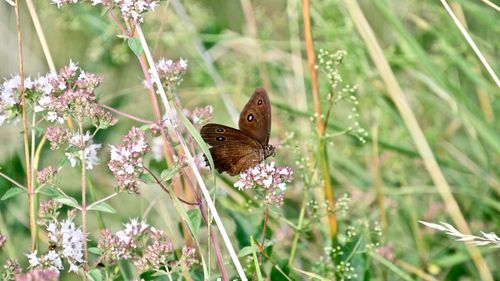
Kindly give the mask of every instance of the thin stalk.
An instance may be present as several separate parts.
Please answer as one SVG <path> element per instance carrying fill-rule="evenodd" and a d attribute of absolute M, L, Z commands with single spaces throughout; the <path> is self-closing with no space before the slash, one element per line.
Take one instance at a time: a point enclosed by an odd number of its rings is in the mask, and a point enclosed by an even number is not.
<path fill-rule="evenodd" d="M 206 212 L 207 212 L 204 207 L 204 204 L 200 204 L 199 207 L 203 218 L 209 229 L 209 233 L 210 239 L 213 245 L 217 260 L 222 278 L 224 281 L 228 281 L 229 280 L 228 275 L 225 268 L 224 262 L 218 241 L 218 240 L 208 219 Z"/>
<path fill-rule="evenodd" d="M 233 263 L 241 280 L 246 281 L 247 279 L 242 266 L 234 249 L 213 201 L 197 167 L 194 159 L 186 144 L 182 135 L 178 130 L 178 128 L 174 128 L 173 132 L 178 139 L 188 161 L 188 164 L 192 171 L 206 201 L 208 207 L 213 216 Z M 158 90 L 167 115 L 172 120 L 174 120 L 174 112 L 168 100 L 164 89 L 159 78 L 154 62 L 143 34 L 140 26 L 137 26 L 137 32 L 142 46 L 148 62 L 151 68 L 154 80 Z"/>
<path fill-rule="evenodd" d="M 213 245 L 220 271 L 221 274 L 224 281 L 228 281 L 229 279 L 225 267 L 224 262 L 218 241 L 217 237 L 214 232 L 212 226 L 212 221 L 210 218 L 209 210 L 205 210 L 204 203 L 203 205 L 202 200 L 199 196 L 194 189 L 194 185 L 191 181 L 190 177 L 183 168 L 182 171 L 184 174 L 184 178 L 191 184 L 187 185 L 192 188 L 192 193 L 195 194 L 196 202 L 200 202 L 199 207 L 202 217 L 207 225 L 209 232 L 209 238 Z M 209 267 L 210 265 L 210 248 L 207 250 L 209 251 L 208 255 Z M 210 267 L 209 272 L 210 274 Z"/>
<path fill-rule="evenodd" d="M 467 42 L 470 46 L 493 80 L 495 82 L 496 86 L 500 88 L 500 80 L 493 69 L 488 62 L 469 34 L 466 29 L 461 23 L 448 4 L 445 0 L 441 0 L 441 2 L 447 12 L 452 19 L 454 23 L 462 34 Z"/>
<path fill-rule="evenodd" d="M 265 243 L 267 228 L 268 223 L 269 211 L 267 207 L 266 206 L 264 213 L 264 220 L 262 237 L 261 242 L 259 247 L 258 260 L 258 266 L 261 266 L 263 252 L 265 248 Z M 256 280 L 257 276 L 257 272 L 255 272 L 253 276 L 253 280 Z"/>
<path fill-rule="evenodd" d="M 298 243 L 302 229 L 302 225 L 304 221 L 305 213 L 305 208 L 307 203 L 308 197 L 308 192 L 307 189 L 304 193 L 304 196 L 302 202 L 301 208 L 297 225 L 293 240 L 288 263 L 288 267 L 291 268 L 293 264 L 295 256 L 296 251 L 298 246 Z"/>
<path fill-rule="evenodd" d="M 374 181 L 376 197 L 377 206 L 378 206 L 381 225 L 383 233 L 386 234 L 387 228 L 387 219 L 385 210 L 384 197 L 384 192 L 382 182 L 382 178 L 380 172 L 380 160 L 379 156 L 378 135 L 378 123 L 372 128 L 373 146 L 373 153 L 372 172 Z"/>
<path fill-rule="evenodd" d="M 83 239 L 84 249 L 84 257 L 85 263 L 84 267 L 85 271 L 88 271 L 88 256 L 87 233 L 87 222 L 86 217 L 87 213 L 86 198 L 86 166 L 85 151 L 85 147 L 82 148 L 81 161 L 81 202 L 82 224 Z M 78 119 L 78 124 L 81 137 L 82 144 L 84 145 L 83 129 L 82 122 Z M 83 275 L 86 276 L 86 274 Z"/>
<path fill-rule="evenodd" d="M 115 113 L 119 115 L 123 116 L 132 120 L 138 121 L 138 122 L 146 124 L 154 124 L 154 122 L 149 120 L 144 119 L 130 114 L 116 109 L 112 107 L 108 106 L 104 104 L 98 103 L 99 106 Z"/>
<path fill-rule="evenodd" d="M 16 27 L 17 33 L 18 60 L 20 83 L 19 88 L 21 99 L 22 114 L 23 134 L 24 147 L 26 167 L 26 177 L 28 192 L 29 217 L 31 238 L 31 250 L 34 251 L 36 247 L 36 227 L 34 203 L 34 191 L 32 183 L 32 173 L 29 144 L 28 133 L 28 129 L 27 112 L 24 83 L 24 72 L 22 48 L 22 42 L 19 7 L 20 3 L 19 0 L 15 2 Z"/>
<path fill-rule="evenodd" d="M 87 209 L 91 209 L 92 207 L 108 200 L 114 197 L 120 193 L 117 192 L 115 192 L 101 199 L 90 204 L 87 208 Z"/>
<path fill-rule="evenodd" d="M 325 138 L 326 126 L 324 117 L 321 110 L 321 105 L 318 80 L 316 66 L 316 62 L 310 23 L 309 6 L 309 0 L 302 0 L 302 9 L 304 25 L 304 34 L 306 45 L 306 49 L 309 69 L 311 77 L 311 85 L 316 121 L 316 126 L 319 139 L 319 152 L 320 162 L 324 184 L 323 188 L 326 202 L 328 207 L 327 217 L 329 225 L 329 232 L 332 243 L 336 244 L 337 238 L 337 224 L 336 215 L 333 211 L 335 201 L 328 160 L 327 143 Z"/>

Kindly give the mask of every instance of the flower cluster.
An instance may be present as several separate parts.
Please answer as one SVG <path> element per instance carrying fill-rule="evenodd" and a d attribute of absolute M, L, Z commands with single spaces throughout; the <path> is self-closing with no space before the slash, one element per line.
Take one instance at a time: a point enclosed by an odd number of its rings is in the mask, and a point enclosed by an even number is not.
<path fill-rule="evenodd" d="M 139 177 L 143 172 L 143 160 L 142 158 L 150 149 L 143 132 L 139 129 L 134 127 L 122 138 L 123 144 L 117 145 L 116 146 L 110 145 L 111 151 L 111 158 L 108 165 L 118 183 L 120 189 L 138 193 L 139 183 Z"/>
<path fill-rule="evenodd" d="M 159 77 L 168 90 L 171 91 L 177 87 L 182 81 L 182 78 L 188 67 L 187 59 L 180 58 L 179 61 L 175 62 L 173 60 L 162 58 L 155 64 L 156 69 L 158 73 Z M 149 88 L 147 81 L 146 80 L 145 85 Z M 148 71 L 152 74 L 152 69 Z"/>
<path fill-rule="evenodd" d="M 153 10 L 159 5 L 159 0 L 91 0 L 92 6 L 98 5 L 102 5 L 107 9 L 111 9 L 115 7 L 119 9 L 124 20 L 127 21 L 131 20 L 136 23 L 143 22 L 143 15 L 149 10 Z M 67 4 L 74 4 L 79 2 L 79 0 L 52 0 L 52 2 L 58 6 L 58 8 Z"/>
<path fill-rule="evenodd" d="M 187 116 L 193 124 L 194 125 L 200 127 L 212 119 L 213 111 L 213 107 L 209 105 L 208 106 L 202 107 L 195 107 L 191 112 L 187 114 Z"/>
<path fill-rule="evenodd" d="M 42 169 L 37 172 L 37 178 L 36 178 L 39 185 L 42 185 L 53 182 L 57 174 L 58 170 L 55 168 L 51 166 L 49 166 L 47 167 Z"/>
<path fill-rule="evenodd" d="M 102 254 L 101 256 L 105 264 L 113 264 L 120 260 L 127 259 L 131 260 L 139 272 L 154 271 L 159 271 L 163 267 L 169 267 L 171 272 L 179 268 L 190 268 L 195 262 L 195 249 L 186 246 L 182 250 L 182 257 L 178 260 L 173 260 L 173 255 L 174 247 L 166 235 L 162 231 L 150 226 L 144 222 L 140 222 L 136 219 L 131 219 L 130 222 L 125 224 L 125 229 L 118 231 L 114 236 L 109 230 L 105 229 L 102 234 L 102 238 L 98 241 L 98 246 Z"/>
<path fill-rule="evenodd" d="M 50 142 L 51 148 L 53 150 L 55 150 L 59 148 L 62 144 L 68 140 L 68 136 L 69 132 L 64 128 L 60 127 L 49 126 L 46 130 L 46 137 L 49 142 Z"/>
<path fill-rule="evenodd" d="M 54 269 L 52 269 L 40 270 L 36 269 L 32 271 L 24 274 L 22 274 L 16 275 L 15 280 L 18 281 L 55 281 L 59 280 L 59 271 Z"/>
<path fill-rule="evenodd" d="M 286 183 L 291 182 L 293 178 L 292 179 L 293 170 L 289 167 L 275 167 L 275 162 L 269 163 L 261 163 L 241 173 L 240 178 L 233 186 L 240 190 L 244 190 L 252 188 L 261 188 L 264 190 L 263 199 L 265 204 L 273 205 L 279 208 L 282 204 L 284 199 L 284 192 L 286 189 Z"/>
<path fill-rule="evenodd" d="M 351 112 L 347 117 L 348 121 L 350 125 L 346 131 L 356 137 L 360 142 L 365 143 L 368 134 L 364 128 L 358 122 L 359 117 L 358 108 L 359 103 L 355 93 L 357 91 L 357 87 L 344 83 L 340 70 L 340 66 L 344 58 L 347 54 L 345 50 L 340 50 L 334 53 L 331 53 L 321 48 L 318 55 L 318 69 L 319 65 L 326 75 L 330 86 L 329 100 L 331 108 L 333 102 L 334 103 L 344 101 L 350 104 L 351 108 L 350 107 Z"/>
<path fill-rule="evenodd" d="M 63 259 L 65 259 L 69 265 L 69 272 L 78 272 L 80 266 L 84 263 L 83 256 L 83 233 L 80 227 L 76 227 L 70 218 L 61 222 L 56 220 L 49 222 L 46 226 L 49 242 L 51 247 L 48 253 L 44 255 L 38 256 L 36 250 L 30 254 L 26 254 L 29 260 L 30 268 L 41 269 L 46 269 L 53 268 L 58 270 L 63 269 Z"/>
<path fill-rule="evenodd" d="M 118 7 L 124 20 L 126 21 L 131 20 L 136 23 L 143 22 L 143 15 L 149 10 L 155 11 L 154 10 L 159 3 L 159 0 L 91 0 L 92 5 L 102 4 L 104 7 L 109 8 Z"/>
<path fill-rule="evenodd" d="M 43 225 L 47 224 L 48 223 L 57 219 L 59 215 L 59 210 L 62 206 L 62 204 L 52 198 L 48 199 L 48 200 L 41 203 L 38 212 L 38 224 Z"/>
<path fill-rule="evenodd" d="M 0 87 L 0 126 L 5 122 L 10 122 L 21 114 L 20 108 L 21 102 L 20 90 L 21 84 L 21 80 L 19 75 L 15 75 L 10 79 L 6 80 Z M 50 82 L 56 75 L 48 74 L 50 75 L 39 77 L 38 79 L 32 80 L 30 76 L 24 79 L 24 91 L 27 103 L 33 103 L 36 112 L 44 110 L 36 105 L 39 103 L 43 104 L 47 102 L 46 98 L 42 98 L 52 92 L 52 86 Z"/>
<path fill-rule="evenodd" d="M 1 276 L 1 280 L 8 281 L 15 280 L 15 277 L 19 274 L 21 273 L 21 269 L 19 265 L 16 261 L 12 260 L 6 260 L 3 266 L 3 271 Z"/>

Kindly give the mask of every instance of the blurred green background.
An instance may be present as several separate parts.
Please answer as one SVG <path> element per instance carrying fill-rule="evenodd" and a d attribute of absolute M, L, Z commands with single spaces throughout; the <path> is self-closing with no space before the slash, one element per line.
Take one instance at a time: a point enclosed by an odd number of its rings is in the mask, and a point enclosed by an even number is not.
<path fill-rule="evenodd" d="M 272 143 L 280 144 L 275 161 L 296 169 L 296 182 L 287 189 L 283 217 L 296 222 L 305 189 L 297 164 L 302 158 L 315 158 L 316 135 L 314 130 L 312 100 L 299 1 L 256 1 L 211 0 L 207 1 L 163 1 L 154 12 L 147 14 L 143 28 L 155 58 L 188 59 L 189 69 L 177 93 L 184 108 L 191 109 L 197 106 L 214 105 L 214 122 L 237 126 L 230 113 L 240 111 L 255 87 L 262 86 L 268 90 L 273 106 Z M 474 234 L 480 235 L 480 231 L 500 233 L 499 128 L 499 90 L 438 1 L 374 1 L 358 1 L 410 105 L 442 169 L 465 218 Z M 396 259 L 431 274 L 438 280 L 478 280 L 479 276 L 462 243 L 442 234 L 419 226 L 417 220 L 452 222 L 394 103 L 387 94 L 387 87 L 369 55 L 369 46 L 360 38 L 348 6 L 342 1 L 326 0 L 311 2 L 312 32 L 316 51 L 323 49 L 332 52 L 341 49 L 348 52 L 339 70 L 345 84 L 357 85 L 359 123 L 369 134 L 366 145 L 347 134 L 333 138 L 329 151 L 330 167 L 337 198 L 347 192 L 353 201 L 347 215 L 339 218 L 340 232 L 357 220 L 377 221 L 379 217 L 374 188 L 378 177 L 383 188 L 388 222 L 380 239 L 382 245 L 392 245 Z M 36 1 L 35 5 L 57 69 L 73 60 L 85 70 L 104 75 L 104 80 L 98 91 L 102 103 L 150 120 L 154 120 L 138 62 L 124 40 L 115 36 L 120 32 L 102 10 L 87 3 L 66 6 L 59 9 L 48 1 Z M 155 187 L 143 187 L 141 199 L 124 193 L 110 201 L 118 214 L 103 214 L 107 226 L 115 229 L 131 217 L 140 217 L 150 204 L 153 208 L 147 217 L 148 222 L 170 230 L 175 245 L 183 245 L 183 238 L 177 228 L 178 216 L 167 203 L 168 198 Z M 452 1 L 454 10 L 496 73 L 500 72 L 499 60 L 500 38 L 499 12 L 480 1 Z M 30 249 L 26 198 L 17 197 L 0 203 L 2 232 L 10 238 L 17 258 L 25 265 L 24 253 Z M 0 126 L 0 171 L 24 183 L 22 134 L 20 123 Z M 18 71 L 14 9 L 3 0 L 0 4 L 0 77 L 7 78 Z M 33 77 L 48 72 L 47 64 L 24 2 L 21 9 L 25 71 Z M 318 225 L 300 239 L 296 266 L 310 272 L 323 251 L 326 228 Z M 233 193 L 231 185 L 220 184 L 229 194 L 222 194 L 220 207 L 230 232 L 236 228 L 233 212 L 250 220 L 261 215 L 259 210 L 248 211 L 240 195 Z M 90 173 L 97 199 L 113 192 L 115 182 L 106 165 L 108 153 L 104 147 L 101 151 L 101 166 Z M 334 105 L 328 132 L 334 134 L 352 125 L 347 117 L 352 111 L 351 105 L 341 102 Z M 121 118 L 117 125 L 98 134 L 95 142 L 115 145 L 134 123 Z M 289 252 L 291 230 L 278 218 L 273 225 L 274 232 L 283 231 L 281 240 L 276 242 L 273 254 L 286 259 Z M 400 276 L 388 267 L 372 260 L 371 275 L 372 280 L 400 280 Z M 78 170 L 66 168 L 61 183 L 64 189 L 79 198 Z M 494 276 L 500 279 L 498 250 L 483 248 L 482 252 Z M 40 168 L 61 160 L 62 152 L 51 152 L 47 144 L 41 156 Z M 329 89 L 327 77 L 320 72 L 321 95 L 325 102 Z M 312 185 L 311 196 L 321 200 L 321 182 Z M 90 222 L 91 240 L 98 237 L 99 225 Z M 379 149 L 380 166 L 374 170 L 374 147 Z M 12 186 L 9 182 L 0 179 L 0 195 Z M 422 281 L 408 269 L 394 261 L 395 266 Z M 234 201 L 241 204 L 233 211 L 227 202 Z M 0 262 L 7 257 L 5 248 L 0 254 Z M 252 223 L 256 230 L 261 222 L 257 220 Z"/>

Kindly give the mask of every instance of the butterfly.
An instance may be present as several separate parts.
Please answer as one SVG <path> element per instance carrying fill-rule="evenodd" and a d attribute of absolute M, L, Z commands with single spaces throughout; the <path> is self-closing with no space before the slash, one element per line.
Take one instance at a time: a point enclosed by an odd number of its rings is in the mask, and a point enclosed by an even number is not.
<path fill-rule="evenodd" d="M 200 133 L 205 142 L 210 145 L 210 152 L 214 161 L 215 169 L 220 173 L 226 172 L 232 176 L 236 175 L 256 165 L 275 153 L 275 148 L 269 144 L 271 125 L 271 109 L 269 97 L 263 88 L 256 88 L 252 96 L 245 106 L 240 114 L 239 121 L 239 129 L 232 128 L 224 125 L 209 123 L 202 127 Z"/>

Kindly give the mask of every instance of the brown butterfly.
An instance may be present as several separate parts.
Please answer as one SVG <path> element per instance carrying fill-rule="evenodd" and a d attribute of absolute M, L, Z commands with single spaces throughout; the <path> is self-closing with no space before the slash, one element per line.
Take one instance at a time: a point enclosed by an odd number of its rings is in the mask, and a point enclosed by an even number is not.
<path fill-rule="evenodd" d="M 201 135 L 205 142 L 210 145 L 210 152 L 213 158 L 216 170 L 220 173 L 225 172 L 233 176 L 238 174 L 254 166 L 270 156 L 274 154 L 275 148 L 268 144 L 270 136 L 271 124 L 271 109 L 269 97 L 263 88 L 257 88 L 250 99 L 245 106 L 239 117 L 239 130 L 237 129 L 218 124 L 207 124 L 201 128 Z"/>

